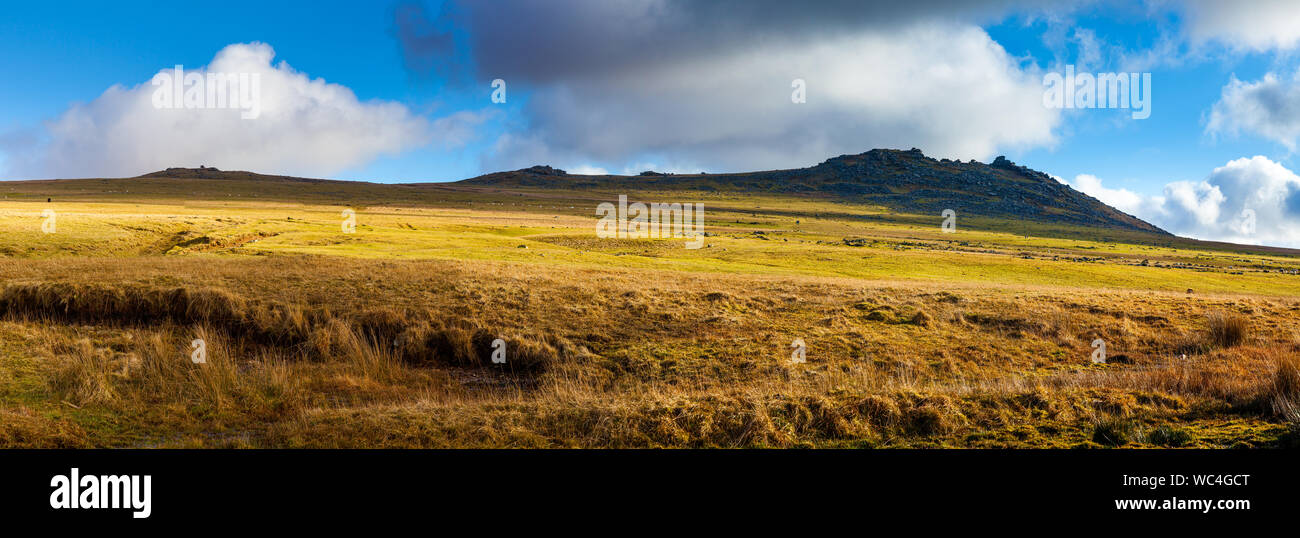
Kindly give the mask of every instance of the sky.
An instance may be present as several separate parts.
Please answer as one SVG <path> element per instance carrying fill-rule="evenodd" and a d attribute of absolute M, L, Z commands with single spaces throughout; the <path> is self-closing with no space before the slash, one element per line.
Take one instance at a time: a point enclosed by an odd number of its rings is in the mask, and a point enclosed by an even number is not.
<path fill-rule="evenodd" d="M 12 4 L 0 20 L 0 100 L 0 179 L 134 176 L 172 166 L 209 166 L 266 173 L 385 182 L 450 181 L 545 163 L 574 173 L 731 172 L 811 166 L 833 156 L 883 148 L 919 148 L 932 157 L 989 161 L 1001 154 L 1181 236 L 1300 248 L 1300 158 L 1300 1 L 1148 0 L 1144 1 L 928 0 L 871 3 L 858 0 L 439 0 L 387 2 L 229 2 L 219 4 L 53 2 Z M 1125 73 L 1145 106 L 1097 106 L 1097 98 L 1050 99 L 1051 75 Z M 203 83 L 216 75 L 248 76 L 242 105 L 219 102 L 185 82 L 173 98 L 160 95 L 177 65 Z"/>

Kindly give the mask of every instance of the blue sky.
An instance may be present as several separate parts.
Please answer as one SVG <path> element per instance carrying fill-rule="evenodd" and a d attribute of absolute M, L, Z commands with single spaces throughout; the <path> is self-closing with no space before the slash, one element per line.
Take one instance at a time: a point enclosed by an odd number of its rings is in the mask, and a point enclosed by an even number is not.
<path fill-rule="evenodd" d="M 1292 65 L 1289 58 L 1252 51 L 1234 51 L 1214 45 L 1206 52 L 1214 58 L 1151 68 L 1153 83 L 1153 114 L 1145 120 L 1132 120 L 1125 111 L 1088 110 L 1067 118 L 1060 145 L 1008 152 L 1008 157 L 1061 177 L 1090 174 L 1106 178 L 1117 186 L 1156 195 L 1168 181 L 1203 179 L 1210 170 L 1242 156 L 1264 155 L 1290 166 L 1295 164 L 1291 150 L 1277 143 L 1250 136 L 1214 136 L 1205 132 L 1206 116 L 1233 74 L 1244 80 L 1256 80 L 1272 69 Z M 1079 16 L 1075 25 L 1135 54 L 1153 48 L 1163 28 L 1177 28 L 1181 22 L 1174 15 L 1153 19 L 1124 9 Z M 1012 17 L 987 27 L 989 34 L 1013 56 L 1030 58 L 1043 67 L 1054 65 L 1054 52 L 1044 45 L 1042 36 L 1050 30 L 1044 21 Z M 1126 69 L 1119 57 L 1110 56 L 1095 69 L 1108 72 Z M 1067 48 L 1065 61 L 1077 63 L 1079 51 L 1076 43 Z"/>
<path fill-rule="evenodd" d="M 203 67 L 221 48 L 234 43 L 264 42 L 274 47 L 277 61 L 285 61 L 298 71 L 350 88 L 360 100 L 382 99 L 400 102 L 421 113 L 465 105 L 465 97 L 440 94 L 437 82 L 413 76 L 404 68 L 402 51 L 394 34 L 394 4 L 338 1 L 253 2 L 237 0 L 221 3 L 221 8 L 203 4 L 182 3 L 121 5 L 92 2 L 21 3 L 6 7 L 6 16 L 0 19 L 0 68 L 15 75 L 12 84 L 0 85 L 0 98 L 11 105 L 0 109 L 0 130 L 26 130 L 59 116 L 73 103 L 92 101 L 113 84 L 134 85 L 146 82 L 156 71 L 180 64 L 189 67 Z M 391 182 L 463 179 L 479 172 L 472 152 L 416 149 L 402 155 L 380 158 L 333 173 L 330 177 Z"/>
<path fill-rule="evenodd" d="M 387 182 L 455 180 L 535 164 L 549 164 L 575 172 L 728 171 L 808 166 L 829 157 L 881 147 L 919 147 L 932 156 L 984 160 L 1001 155 L 1054 176 L 1125 211 L 1187 236 L 1300 246 L 1300 181 L 1294 149 L 1300 130 L 1300 95 L 1295 50 L 1300 42 L 1300 10 L 1293 3 L 1154 0 L 1148 3 L 920 0 L 900 5 L 828 0 L 824 2 L 637 0 L 451 0 L 418 2 L 264 2 L 102 4 L 94 1 L 10 5 L 0 23 L 0 68 L 10 75 L 0 92 L 0 179 L 137 175 L 167 166 L 199 166 Z M 261 72 L 266 113 L 256 120 L 239 121 L 227 111 L 160 110 L 147 106 L 153 74 L 178 64 L 192 70 Z M 1069 64 L 1084 72 L 1151 72 L 1152 116 L 1137 121 L 1124 110 L 1051 110 L 1041 105 L 1042 77 Z M 791 80 L 806 81 L 807 103 L 790 103 Z M 507 102 L 492 103 L 490 81 L 507 81 Z M 1236 220 L 1249 210 L 1259 222 L 1248 227 Z"/>

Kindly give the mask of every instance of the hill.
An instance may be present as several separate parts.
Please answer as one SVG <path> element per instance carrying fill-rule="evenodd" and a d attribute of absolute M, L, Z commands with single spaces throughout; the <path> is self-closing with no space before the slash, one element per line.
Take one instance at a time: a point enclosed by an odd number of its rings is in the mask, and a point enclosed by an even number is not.
<path fill-rule="evenodd" d="M 936 214 L 953 208 L 959 215 L 1036 221 L 1041 223 L 1074 225 L 1171 235 L 1157 227 L 1122 212 L 1053 179 L 1050 175 L 1015 164 L 1001 156 L 989 164 L 928 158 L 918 148 L 907 151 L 876 149 L 860 154 L 835 157 L 809 168 L 728 174 L 702 174 L 678 175 L 647 172 L 637 176 L 596 176 L 572 175 L 551 167 L 537 166 L 520 170 L 490 174 L 463 181 L 464 184 L 537 188 L 683 190 L 741 192 L 772 194 L 808 195 L 880 206 L 907 213 Z"/>
<path fill-rule="evenodd" d="M 791 220 L 832 219 L 869 226 L 890 225 L 935 229 L 942 220 L 940 213 L 947 208 L 957 211 L 961 228 L 1021 236 L 1242 254 L 1300 256 L 1296 249 L 1205 241 L 1175 236 L 1058 182 L 1045 174 L 999 158 L 988 164 L 927 158 L 917 149 L 906 151 L 878 149 L 855 155 L 838 156 L 810 168 L 726 174 L 673 174 L 646 172 L 636 176 L 571 174 L 547 165 L 494 173 L 460 181 L 388 184 L 360 181 L 307 178 L 211 168 L 170 168 L 129 178 L 97 178 L 11 181 L 0 183 L 0 199 L 18 202 L 92 202 L 251 201 L 275 204 L 345 205 L 356 208 L 383 206 L 422 208 L 461 208 L 484 204 L 546 210 L 591 219 L 596 204 L 616 200 L 619 193 L 648 200 L 663 197 L 707 202 L 711 219 L 764 216 Z"/>

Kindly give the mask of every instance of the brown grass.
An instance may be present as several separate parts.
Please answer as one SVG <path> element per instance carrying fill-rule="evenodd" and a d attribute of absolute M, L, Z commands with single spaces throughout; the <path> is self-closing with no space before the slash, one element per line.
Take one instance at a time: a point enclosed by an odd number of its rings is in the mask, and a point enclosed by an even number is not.
<path fill-rule="evenodd" d="M 1113 420 L 1132 422 L 1135 433 L 1125 446 L 1166 438 L 1193 446 L 1266 445 L 1269 429 L 1294 419 L 1300 375 L 1293 324 L 1300 310 L 1240 300 L 1255 312 L 1224 317 L 1244 335 L 1228 344 L 1203 325 L 1229 301 L 1132 293 L 1090 294 L 963 289 L 960 298 L 940 289 L 824 279 L 759 279 L 716 275 L 655 281 L 633 272 L 569 270 L 486 264 L 361 262 L 304 264 L 285 259 L 202 261 L 161 259 L 122 267 L 119 273 L 89 270 L 101 261 L 64 261 L 35 283 L 13 282 L 0 291 L 0 331 L 31 332 L 24 345 L 39 350 L 49 391 L 35 411 L 0 427 L 0 440 L 8 446 L 226 446 L 403 447 L 1094 446 L 1098 425 Z M 1127 356 L 1126 362 L 1092 366 L 1089 342 L 1104 338 L 1112 356 Z M 791 364 L 789 345 L 794 336 L 808 341 L 807 364 Z M 190 342 L 194 337 L 207 341 L 207 364 L 189 362 Z M 491 363 L 492 341 L 505 340 L 508 364 Z M 184 286 L 164 284 L 173 273 L 194 275 Z M 1232 421 L 1245 421 L 1249 429 L 1214 433 Z M 375 289 L 371 294 L 340 294 L 338 289 Z M 1171 425 L 1203 423 L 1210 433 Z M 1180 358 L 1189 337 L 1202 343 Z"/>
<path fill-rule="evenodd" d="M 26 319 L 53 320 L 116 325 L 170 323 L 184 325 L 202 325 L 204 335 L 213 330 L 240 341 L 242 351 L 249 345 L 296 350 L 305 358 L 318 358 L 340 355 L 360 357 L 377 365 L 381 362 L 405 362 L 416 365 L 475 366 L 491 365 L 492 342 L 499 337 L 506 341 L 511 367 L 521 372 L 540 373 L 561 353 L 578 351 L 564 339 L 487 330 L 475 322 L 461 318 L 434 319 L 437 313 L 412 311 L 399 312 L 389 308 L 370 308 L 346 318 L 333 317 L 325 308 L 303 308 L 274 301 L 252 301 L 224 290 L 175 288 L 159 289 L 137 286 L 112 287 L 97 285 L 36 284 L 7 286 L 0 295 L 0 312 Z M 382 361 L 367 349 L 387 355 Z"/>
<path fill-rule="evenodd" d="M 1210 313 L 1207 317 L 1208 333 L 1208 342 L 1212 345 L 1223 347 L 1233 347 L 1244 343 L 1250 335 L 1250 320 L 1243 315 L 1227 312 L 1218 311 Z"/>
<path fill-rule="evenodd" d="M 1271 381 L 1263 397 L 1268 403 L 1270 409 L 1274 415 L 1292 423 L 1300 423 L 1300 356 L 1293 354 L 1279 354 L 1274 357 Z"/>

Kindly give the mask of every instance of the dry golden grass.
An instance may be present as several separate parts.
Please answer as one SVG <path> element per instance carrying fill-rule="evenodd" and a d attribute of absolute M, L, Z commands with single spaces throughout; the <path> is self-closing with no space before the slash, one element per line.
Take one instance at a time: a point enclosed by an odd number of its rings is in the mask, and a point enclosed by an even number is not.
<path fill-rule="evenodd" d="M 183 214 L 148 215 L 176 205 L 87 204 L 61 220 L 57 239 L 37 235 L 38 219 L 0 222 L 25 238 L 0 245 L 0 447 L 914 447 L 1285 446 L 1296 442 L 1300 379 L 1300 290 L 1295 259 L 1271 250 L 1265 255 L 1186 250 L 1189 244 L 1105 244 L 981 231 L 953 239 L 912 224 L 821 218 L 821 212 L 866 211 L 799 200 L 768 215 L 733 200 L 735 208 L 715 211 L 710 247 L 690 252 L 667 242 L 594 240 L 589 218 L 555 197 L 432 191 L 420 194 L 430 206 L 371 208 L 354 236 L 338 234 L 334 209 L 206 200 L 183 207 Z M 1094 366 L 1090 357 L 1097 338 L 1106 342 L 1108 361 Z M 206 342 L 206 363 L 191 362 L 191 341 Z M 792 341 L 806 342 L 806 362 L 792 362 Z M 507 363 L 491 362 L 496 339 L 505 343 Z M 844 244 L 845 236 L 864 237 L 861 248 Z"/>
<path fill-rule="evenodd" d="M 486 263 L 272 259 L 137 259 L 114 272 L 95 271 L 104 261 L 89 259 L 23 265 L 30 274 L 0 291 L 9 325 L 35 331 L 48 364 L 48 398 L 60 403 L 41 428 L 83 432 L 82 442 L 103 446 L 436 446 L 440 447 L 1069 446 L 1097 444 L 1094 433 L 1114 419 L 1139 425 L 1125 446 L 1190 435 L 1187 446 L 1270 445 L 1295 417 L 1298 301 L 1283 299 L 1204 297 L 1132 292 L 1107 293 L 904 285 L 843 280 L 705 275 L 650 280 L 635 272 L 568 270 Z M 1089 342 L 1105 338 L 1112 356 L 1106 365 L 1091 366 Z M 1214 321 L 1220 316 L 1250 335 L 1227 345 Z M 791 363 L 789 342 L 798 336 L 808 343 L 807 363 Z M 194 337 L 207 341 L 207 364 L 192 364 L 189 343 Z M 504 366 L 491 363 L 491 341 L 505 339 L 510 359 Z M 185 285 L 158 285 L 176 274 L 190 275 Z M 9 429 L 38 427 L 28 420 Z"/>
<path fill-rule="evenodd" d="M 1272 383 L 1261 396 L 1264 401 L 1268 402 L 1271 411 L 1278 418 L 1294 423 L 1300 422 L 1300 357 L 1295 354 L 1278 354 L 1274 359 L 1271 379 Z"/>
<path fill-rule="evenodd" d="M 1209 332 L 1208 340 L 1210 344 L 1222 347 L 1232 347 L 1241 344 L 1247 340 L 1250 332 L 1250 321 L 1243 316 L 1232 313 L 1217 311 L 1210 313 L 1207 317 Z"/>

